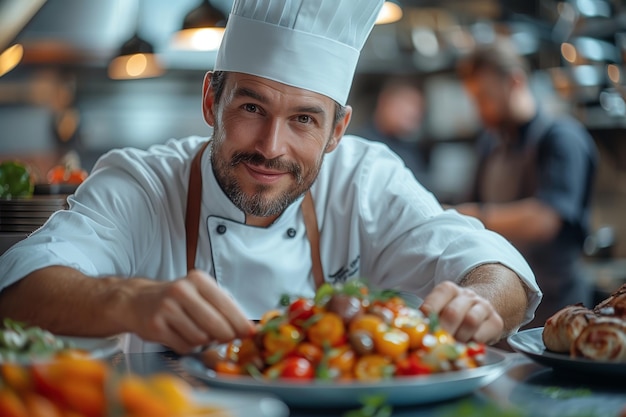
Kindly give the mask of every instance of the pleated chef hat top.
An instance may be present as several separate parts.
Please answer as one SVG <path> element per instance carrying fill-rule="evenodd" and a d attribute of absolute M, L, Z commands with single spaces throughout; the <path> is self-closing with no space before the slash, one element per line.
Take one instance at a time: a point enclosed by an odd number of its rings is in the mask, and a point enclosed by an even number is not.
<path fill-rule="evenodd" d="M 235 0 L 217 56 L 214 70 L 238 72 L 254 75 L 325 95 L 344 105 L 346 104 L 360 52 L 374 24 L 384 0 Z"/>

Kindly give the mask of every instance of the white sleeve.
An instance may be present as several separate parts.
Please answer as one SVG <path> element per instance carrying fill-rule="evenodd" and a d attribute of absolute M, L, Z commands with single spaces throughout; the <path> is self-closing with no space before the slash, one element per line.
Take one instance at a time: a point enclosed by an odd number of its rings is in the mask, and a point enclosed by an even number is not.
<path fill-rule="evenodd" d="M 362 191 L 358 193 L 361 222 L 362 273 L 375 286 L 399 289 L 413 293 L 423 298 L 439 283 L 446 280 L 458 281 L 474 268 L 482 264 L 495 263 L 503 264 L 515 272 L 528 287 L 529 303 L 524 322 L 531 320 L 542 295 L 531 269 L 521 254 L 503 237 L 486 229 L 478 220 L 451 210 L 444 211 L 433 195 L 421 186 L 406 169 L 393 158 L 386 160 L 380 155 L 376 155 L 376 163 L 371 164 L 371 170 L 363 174 L 358 184 Z"/>
<path fill-rule="evenodd" d="M 43 226 L 28 237 L 11 248 L 0 258 L 0 290 L 8 286 L 34 271 L 48 266 L 57 265 L 72 267 L 90 276 L 111 275 L 129 276 L 133 274 L 133 270 L 154 240 L 154 228 L 155 209 L 153 203 L 134 177 L 126 171 L 110 166 L 104 166 L 94 171 L 78 189 L 74 195 L 68 198 L 69 209 L 55 212 Z M 142 232 L 133 237 L 133 230 Z"/>

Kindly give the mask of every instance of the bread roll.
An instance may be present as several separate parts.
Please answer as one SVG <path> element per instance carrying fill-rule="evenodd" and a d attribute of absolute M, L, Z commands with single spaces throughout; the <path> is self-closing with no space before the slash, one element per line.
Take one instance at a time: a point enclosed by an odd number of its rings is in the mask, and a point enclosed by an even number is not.
<path fill-rule="evenodd" d="M 544 344 L 548 350 L 561 353 L 570 352 L 573 342 L 581 332 L 595 316 L 593 312 L 580 303 L 565 307 L 557 312 L 546 321 L 542 334 Z"/>
<path fill-rule="evenodd" d="M 617 362 L 626 362 L 626 322 L 618 318 L 608 317 L 598 317 L 590 322 L 580 333 L 572 345 L 571 356 L 576 357 L 580 357 L 593 360 Z"/>

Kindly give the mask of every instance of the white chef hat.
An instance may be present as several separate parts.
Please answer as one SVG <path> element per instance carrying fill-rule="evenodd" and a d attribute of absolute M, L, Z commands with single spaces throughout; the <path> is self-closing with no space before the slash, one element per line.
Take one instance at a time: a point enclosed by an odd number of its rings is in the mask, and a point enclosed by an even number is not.
<path fill-rule="evenodd" d="M 384 0 L 235 0 L 217 56 L 214 69 L 251 74 L 326 95 L 342 105 L 346 104 L 360 52 L 374 24 Z"/>

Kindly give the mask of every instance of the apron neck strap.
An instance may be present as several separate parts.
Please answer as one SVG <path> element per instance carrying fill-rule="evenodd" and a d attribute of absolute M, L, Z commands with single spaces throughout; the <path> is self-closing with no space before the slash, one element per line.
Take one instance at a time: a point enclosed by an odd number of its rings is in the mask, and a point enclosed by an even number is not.
<path fill-rule="evenodd" d="M 201 147 L 192 160 L 188 185 L 187 203 L 185 220 L 186 242 L 186 250 L 187 270 L 188 272 L 195 268 L 195 263 L 199 233 L 200 218 L 201 214 L 202 180 L 201 164 L 202 156 L 210 141 L 206 141 Z M 310 191 L 307 191 L 303 199 L 301 206 L 308 239 L 310 244 L 313 277 L 317 289 L 325 282 L 324 277 L 323 268 L 321 262 L 319 242 L 319 232 L 313 199 Z"/>

